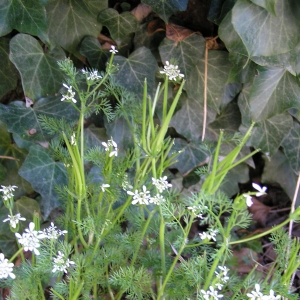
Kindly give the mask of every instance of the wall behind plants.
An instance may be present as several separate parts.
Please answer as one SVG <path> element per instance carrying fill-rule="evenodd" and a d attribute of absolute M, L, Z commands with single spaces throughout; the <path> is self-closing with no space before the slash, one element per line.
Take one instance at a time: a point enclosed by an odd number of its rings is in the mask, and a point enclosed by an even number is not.
<path fill-rule="evenodd" d="M 207 150 L 207 144 L 216 141 L 221 128 L 231 135 L 239 131 L 244 133 L 254 120 L 255 127 L 247 147 L 260 148 L 265 158 L 266 164 L 262 180 L 279 182 L 292 199 L 296 184 L 300 163 L 299 149 L 300 143 L 299 121 L 300 95 L 299 75 L 300 71 L 300 3 L 295 0 L 278 1 L 274 0 L 225 0 L 199 1 L 199 5 L 209 5 L 207 17 L 210 23 L 218 25 L 215 36 L 204 36 L 194 28 L 186 28 L 188 14 L 183 18 L 183 12 L 195 5 L 194 1 L 180 0 L 146 0 L 134 7 L 124 2 L 111 7 L 103 0 L 46 0 L 21 2 L 15 0 L 0 5 L 0 70 L 1 74 L 0 93 L 3 102 L 0 106 L 0 155 L 8 157 L 0 161 L 0 180 L 3 185 L 13 184 L 18 186 L 17 196 L 31 195 L 33 198 L 21 197 L 18 204 L 30 211 L 42 209 L 43 216 L 47 217 L 60 204 L 55 186 L 67 183 L 66 170 L 62 164 L 54 160 L 48 151 L 47 144 L 51 138 L 40 125 L 39 115 L 64 117 L 70 122 L 75 122 L 79 114 L 67 103 L 61 102 L 60 91 L 64 78 L 56 62 L 69 56 L 78 67 L 88 67 L 104 70 L 111 45 L 116 45 L 119 51 L 114 60 L 119 70 L 115 75 L 116 82 L 141 99 L 144 78 L 147 78 L 149 92 L 151 96 L 158 80 L 156 76 L 159 67 L 167 61 L 174 60 L 187 80 L 179 105 L 171 123 L 175 131 L 174 151 L 184 149 L 173 168 L 179 171 L 178 187 L 182 188 L 182 176 L 186 187 L 191 186 L 193 170 L 208 161 L 210 154 Z M 109 124 L 102 115 L 89 121 L 86 132 L 90 142 L 96 145 L 112 136 L 122 150 L 131 146 L 124 123 L 120 118 Z M 245 163 L 229 175 L 223 188 L 230 196 L 238 191 L 238 182 L 246 182 L 248 178 L 248 167 Z M 10 239 L 0 223 L 0 239 L 9 245 Z M 234 145 L 230 143 L 224 145 L 223 153 L 227 154 Z M 18 91 L 18 82 L 24 91 L 17 96 L 11 90 Z M 244 148 L 243 155 L 249 153 L 249 148 Z"/>

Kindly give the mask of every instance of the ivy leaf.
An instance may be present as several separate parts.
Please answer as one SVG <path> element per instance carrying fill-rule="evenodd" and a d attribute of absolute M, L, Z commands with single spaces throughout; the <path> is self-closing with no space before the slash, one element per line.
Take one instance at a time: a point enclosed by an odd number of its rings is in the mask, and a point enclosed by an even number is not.
<path fill-rule="evenodd" d="M 14 159 L 1 159 L 2 164 L 6 171 L 5 179 L 0 184 L 6 186 L 10 185 L 14 185 L 18 186 L 14 193 L 16 199 L 24 194 L 28 194 L 34 192 L 30 184 L 20 176 L 19 176 L 18 172 L 24 161 L 28 153 L 27 150 L 18 148 L 16 144 L 12 142 L 11 135 L 7 130 L 5 125 L 1 122 L 0 129 L 0 155 L 10 157 Z"/>
<path fill-rule="evenodd" d="M 262 122 L 256 123 L 249 141 L 256 149 L 261 149 L 264 153 L 268 153 L 269 156 L 273 156 L 279 147 L 284 138 L 289 132 L 290 128 L 293 126 L 292 117 L 287 113 L 283 113 L 275 116 L 269 119 L 267 119 Z"/>
<path fill-rule="evenodd" d="M 37 36 L 44 42 L 48 42 L 47 31 L 46 17 L 46 13 L 45 8 L 40 1 L 29 1 L 12 0 L 8 1 L 2 1 L 0 5 L 0 36 L 3 36 L 9 33 L 14 29 L 15 29 L 19 32 L 27 33 L 32 35 Z"/>
<path fill-rule="evenodd" d="M 249 101 L 251 115 L 254 121 L 261 121 L 281 113 L 290 108 L 299 107 L 300 103 L 300 87 L 297 78 L 281 68 L 269 67 L 258 67 L 259 74 L 255 77 L 251 91 Z"/>
<path fill-rule="evenodd" d="M 150 50 L 144 47 L 141 47 L 134 51 L 127 59 L 121 56 L 114 56 L 114 64 L 118 64 L 119 70 L 114 76 L 118 85 L 127 89 L 128 91 L 138 95 L 138 97 L 143 95 L 144 83 L 145 78 L 147 78 L 148 93 L 152 94 L 154 88 L 155 80 L 155 73 L 157 68 L 157 64 L 155 59 Z"/>
<path fill-rule="evenodd" d="M 197 99 L 192 98 L 188 98 L 184 92 L 181 96 L 180 101 L 181 107 L 173 116 L 170 123 L 170 126 L 175 128 L 178 133 L 189 139 L 196 140 L 194 141 L 200 140 L 202 132 L 203 124 L 203 104 Z M 207 123 L 211 122 L 215 119 L 216 113 L 210 109 L 208 110 Z"/>
<path fill-rule="evenodd" d="M 71 1 L 59 0 L 49 0 L 46 6 L 48 25 L 48 32 L 50 41 L 57 45 L 74 54 L 79 56 L 78 49 L 78 45 L 85 36 L 92 36 L 97 37 L 102 28 L 101 24 L 97 22 L 97 15 L 99 12 L 99 8 L 95 5 L 95 1 L 89 5 L 85 1 L 69 0 Z M 107 1 L 104 2 L 105 5 L 101 5 L 101 1 L 99 1 L 102 9 L 106 8 Z"/>
<path fill-rule="evenodd" d="M 295 190 L 297 185 L 297 176 L 294 172 L 286 156 L 281 152 L 277 151 L 271 159 L 265 158 L 265 163 L 264 170 L 262 176 L 262 182 L 278 182 L 283 189 L 289 197 L 291 199 L 293 199 Z M 300 204 L 300 195 L 298 192 L 296 203 L 297 208 Z"/>
<path fill-rule="evenodd" d="M 178 63 L 179 68 L 181 73 L 185 75 L 187 82 L 185 88 L 189 97 L 196 99 L 203 99 L 204 89 L 204 66 L 205 60 L 204 56 L 205 44 L 205 40 L 200 36 L 194 34 L 182 41 L 176 42 L 166 39 L 162 42 L 159 48 L 159 51 L 163 61 L 167 61 L 171 58 L 175 59 Z M 208 106 L 218 112 L 219 110 L 224 89 L 231 66 L 231 64 L 228 59 L 228 54 L 223 51 L 210 50 L 208 53 L 208 59 L 207 98 Z"/>
<path fill-rule="evenodd" d="M 226 176 L 224 180 L 224 181 L 220 187 L 221 192 L 222 191 L 230 197 L 236 194 L 240 191 L 239 183 L 245 183 L 249 181 L 249 166 L 245 163 L 241 163 L 229 171 Z"/>
<path fill-rule="evenodd" d="M 39 213 L 40 212 L 40 208 L 38 203 L 39 202 L 34 199 L 27 197 L 23 196 L 15 202 L 15 204 L 14 208 L 16 211 L 16 212 L 20 213 L 22 217 L 26 218 L 26 223 L 29 223 L 33 218 L 35 212 Z M 20 222 L 21 228 L 23 228 L 27 227 L 27 224 L 22 226 L 22 224 L 25 224 L 25 222 Z"/>
<path fill-rule="evenodd" d="M 143 3 L 150 6 L 154 12 L 158 14 L 161 19 L 163 19 L 166 24 L 168 23 L 169 17 L 173 14 L 178 11 L 185 11 L 187 8 L 188 0 L 167 0 L 169 1 L 161 0 L 142 0 L 142 4 Z"/>
<path fill-rule="evenodd" d="M 4 38 L 0 38 L 0 74 L 1 78 L 0 85 L 0 98 L 10 90 L 14 89 L 17 85 L 18 73 L 16 69 L 9 59 L 8 55 L 9 53 L 9 39 Z"/>
<path fill-rule="evenodd" d="M 276 4 L 277 0 L 249 0 L 255 4 L 260 6 L 264 8 L 271 13 L 275 15 L 276 15 L 276 10 L 275 12 Z"/>
<path fill-rule="evenodd" d="M 171 150 L 170 152 L 171 156 L 174 152 L 183 151 L 174 159 L 178 162 L 175 162 L 172 166 L 172 168 L 177 168 L 179 171 L 183 176 L 190 172 L 195 168 L 207 162 L 208 157 L 208 153 L 202 148 L 200 143 L 196 143 L 192 142 L 189 143 L 182 139 L 176 138 L 175 137 L 174 145 Z"/>
<path fill-rule="evenodd" d="M 44 53 L 38 41 L 31 36 L 24 34 L 19 34 L 11 39 L 10 46 L 10 59 L 14 64 L 20 73 L 23 87 L 25 95 L 34 101 L 44 96 L 53 95 L 58 91 L 61 86 L 64 77 L 57 64 L 57 61 L 65 58 L 64 52 L 60 49 L 54 49 L 48 53 Z"/>
<path fill-rule="evenodd" d="M 125 38 L 131 33 L 135 32 L 138 28 L 138 23 L 134 15 L 129 12 L 125 12 L 121 14 L 118 13 L 115 9 L 109 8 L 105 10 L 104 10 L 98 15 L 98 19 L 100 23 L 101 23 L 108 28 L 111 36 L 114 41 L 119 45 L 121 44 L 124 39 Z"/>
<path fill-rule="evenodd" d="M 33 107 L 26 107 L 24 102 L 18 101 L 11 102 L 9 105 L 0 104 L 0 119 L 7 125 L 8 131 L 18 134 L 24 140 L 34 142 L 42 142 L 50 139 L 50 137 L 45 129 L 41 127 L 38 117 L 40 115 L 44 115 L 56 118 L 63 118 L 71 122 L 78 120 L 78 112 L 68 103 L 60 101 L 60 97 L 50 97 L 46 98 L 43 98 L 36 102 Z"/>
<path fill-rule="evenodd" d="M 104 71 L 106 66 L 105 65 L 109 57 L 108 52 L 103 50 L 97 38 L 90 36 L 86 36 L 83 40 L 80 47 L 80 54 L 81 54 L 86 57 L 91 67 L 99 70 L 103 70 Z"/>
<path fill-rule="evenodd" d="M 103 141 L 107 142 L 107 136 L 104 128 L 100 128 L 96 127 L 93 125 L 92 125 L 85 129 L 84 134 L 84 139 L 85 143 L 84 147 L 85 149 L 89 149 L 95 147 L 103 147 L 102 144 Z"/>
<path fill-rule="evenodd" d="M 265 9 L 247 0 L 237 1 L 232 11 L 232 23 L 236 31 L 242 40 L 251 58 L 263 56 L 273 60 L 274 56 L 288 52 L 294 48 L 298 43 L 298 35 L 300 27 L 300 21 L 299 19 L 300 9 L 299 5 L 295 5 L 293 0 L 280 1 L 276 1 L 276 16 Z M 252 28 L 259 28 L 259 30 L 254 32 Z M 289 33 L 284 35 L 283 32 Z"/>
<path fill-rule="evenodd" d="M 60 206 L 61 204 L 55 188 L 58 186 L 62 186 L 67 185 L 67 173 L 62 163 L 55 162 L 47 150 L 38 145 L 33 145 L 30 149 L 30 151 L 25 161 L 19 171 L 19 174 L 25 179 L 30 182 L 34 190 L 41 194 L 42 198 L 41 204 L 43 208 L 43 212 L 44 218 L 47 218 L 53 209 Z"/>
<path fill-rule="evenodd" d="M 284 150 L 284 152 L 291 165 L 291 166 L 295 172 L 299 172 L 300 170 L 300 156 L 299 152 L 300 146 L 300 135 L 299 126 L 295 127 L 291 129 L 289 133 L 285 138 L 281 144 Z"/>

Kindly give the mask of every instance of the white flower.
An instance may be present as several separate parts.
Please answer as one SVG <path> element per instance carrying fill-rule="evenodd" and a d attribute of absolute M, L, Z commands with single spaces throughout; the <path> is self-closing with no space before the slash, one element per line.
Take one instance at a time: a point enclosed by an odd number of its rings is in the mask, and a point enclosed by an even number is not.
<path fill-rule="evenodd" d="M 60 230 L 55 226 L 53 222 L 51 222 L 51 225 L 47 228 L 46 228 L 42 231 L 39 232 L 44 235 L 44 237 L 50 240 L 52 239 L 56 239 L 60 236 L 65 234 L 68 232 L 65 230 Z"/>
<path fill-rule="evenodd" d="M 76 146 L 75 131 L 71 136 L 71 137 L 70 141 L 71 145 Z"/>
<path fill-rule="evenodd" d="M 265 187 L 260 187 L 258 184 L 254 183 L 252 183 L 253 188 L 257 190 L 258 192 L 257 194 L 256 192 L 256 197 L 262 196 L 262 195 L 266 194 L 267 187 L 263 186 Z"/>
<path fill-rule="evenodd" d="M 7 258 L 6 260 L 5 257 L 3 253 L 0 253 L 0 279 L 9 277 L 13 279 L 15 279 L 16 276 L 12 273 L 14 264 L 9 262 Z"/>
<path fill-rule="evenodd" d="M 281 299 L 281 296 L 279 295 L 275 296 L 274 292 L 271 288 L 270 293 L 270 295 L 265 295 L 261 298 L 264 300 L 272 300 Z"/>
<path fill-rule="evenodd" d="M 119 51 L 115 49 L 117 48 L 113 45 L 111 45 L 111 50 L 109 52 L 113 53 L 111 54 L 115 54 Z"/>
<path fill-rule="evenodd" d="M 160 179 L 152 178 L 153 186 L 154 184 L 161 194 L 164 190 L 165 190 L 169 188 L 170 187 L 172 187 L 172 184 L 169 184 L 167 180 L 167 176 L 163 176 L 165 177 L 158 178 Z"/>
<path fill-rule="evenodd" d="M 252 299 L 256 299 L 258 300 L 262 298 L 263 296 L 263 295 L 260 291 L 260 286 L 259 284 L 255 284 L 255 290 L 257 291 L 252 291 L 251 293 L 247 293 L 248 298 Z"/>
<path fill-rule="evenodd" d="M 216 241 L 215 235 L 216 237 L 217 230 L 213 230 L 209 229 L 208 232 L 199 233 L 200 238 L 203 240 L 207 239 L 209 240 L 213 239 L 212 240 Z"/>
<path fill-rule="evenodd" d="M 14 186 L 8 185 L 10 186 L 5 186 L 1 185 L 2 188 L 0 190 L 3 194 L 3 196 L 2 196 L 4 201 L 7 201 L 8 200 L 14 196 L 13 193 L 17 187 L 17 186 L 12 185 Z"/>
<path fill-rule="evenodd" d="M 162 202 L 166 202 L 165 201 L 164 197 L 159 194 L 155 195 L 155 196 L 150 198 L 149 201 L 149 203 L 154 203 L 152 204 L 158 205 Z"/>
<path fill-rule="evenodd" d="M 105 189 L 111 186 L 108 184 L 103 184 L 100 186 L 103 192 L 105 192 Z"/>
<path fill-rule="evenodd" d="M 89 77 L 88 75 L 87 79 L 92 81 L 97 80 L 102 78 L 102 76 L 98 75 L 98 71 L 97 70 L 93 70 L 95 71 L 90 72 Z"/>
<path fill-rule="evenodd" d="M 251 196 L 247 194 L 243 194 L 243 195 L 246 199 L 246 203 L 248 207 L 251 207 L 253 203 L 252 198 Z"/>
<path fill-rule="evenodd" d="M 205 300 L 209 300 L 210 296 L 210 292 L 209 291 L 207 292 L 203 290 L 201 290 L 202 295 L 203 293 L 203 297 Z"/>
<path fill-rule="evenodd" d="M 52 271 L 53 273 L 57 271 L 64 271 L 62 272 L 67 273 L 67 268 L 71 266 L 69 265 L 75 264 L 74 262 L 64 258 L 64 254 L 59 251 L 57 257 L 53 259 L 54 263 L 54 267 Z"/>
<path fill-rule="evenodd" d="M 12 228 L 16 228 L 16 225 L 20 222 L 18 221 L 23 221 L 27 220 L 23 217 L 21 217 L 20 213 L 17 214 L 13 216 L 9 215 L 8 214 L 8 218 L 2 221 L 5 222 L 10 221 L 10 225 Z"/>
<path fill-rule="evenodd" d="M 215 299 L 223 298 L 223 295 L 219 295 L 217 290 L 215 290 L 213 286 L 211 286 L 209 287 L 210 291 L 209 292 L 210 296 L 211 296 Z"/>
<path fill-rule="evenodd" d="M 40 247 L 40 241 L 38 241 L 46 236 L 41 232 L 36 231 L 34 230 L 35 224 L 32 222 L 30 222 L 29 227 L 29 229 L 25 229 L 25 231 L 21 236 L 19 233 L 15 233 L 15 235 L 18 239 L 19 244 L 21 244 L 24 246 L 24 250 L 27 251 L 32 251 L 37 255 L 41 254 L 40 253 L 38 249 L 36 249 Z"/>
<path fill-rule="evenodd" d="M 222 290 L 223 286 L 222 284 L 218 283 L 215 284 L 218 289 L 221 290 Z"/>
<path fill-rule="evenodd" d="M 148 191 L 147 190 L 145 185 L 143 185 L 143 191 L 139 193 L 137 189 L 134 193 L 130 191 L 127 191 L 127 194 L 132 195 L 133 197 L 132 203 L 133 205 L 138 204 L 144 204 L 148 205 L 149 204 L 150 196 L 150 192 Z"/>
<path fill-rule="evenodd" d="M 66 95 L 62 95 L 61 101 L 67 100 L 68 101 L 73 101 L 71 102 L 75 103 L 78 101 L 73 97 L 75 96 L 75 92 L 73 92 L 72 87 L 73 86 L 69 86 L 63 83 L 63 86 L 68 90 Z"/>
<path fill-rule="evenodd" d="M 106 142 L 102 142 L 102 144 L 105 148 L 106 153 L 107 151 L 111 151 L 108 157 L 117 156 L 118 152 L 117 143 L 111 139 L 112 140 L 108 140 L 107 144 Z M 112 151 L 110 150 L 114 150 Z"/>
<path fill-rule="evenodd" d="M 178 71 L 178 67 L 176 64 L 176 66 L 169 63 L 169 61 L 166 61 L 166 65 L 164 66 L 164 70 L 160 71 L 161 74 L 166 74 L 167 77 L 171 80 L 176 80 L 178 76 L 179 78 L 177 79 L 180 79 L 184 77 L 184 74 L 181 74 L 179 69 Z"/>
<path fill-rule="evenodd" d="M 215 299 L 223 298 L 223 295 L 219 295 L 217 290 L 215 290 L 213 286 L 210 286 L 209 289 L 209 291 L 205 292 L 207 291 L 201 290 L 201 291 L 203 295 L 203 298 L 209 300 L 211 296 L 212 297 Z"/>

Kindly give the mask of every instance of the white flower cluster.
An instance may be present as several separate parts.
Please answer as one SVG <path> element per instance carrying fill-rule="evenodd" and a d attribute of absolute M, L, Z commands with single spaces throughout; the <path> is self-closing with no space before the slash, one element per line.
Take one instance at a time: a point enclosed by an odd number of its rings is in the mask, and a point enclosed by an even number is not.
<path fill-rule="evenodd" d="M 56 258 L 53 258 L 54 263 L 54 267 L 52 271 L 54 274 L 57 271 L 64 271 L 62 272 L 67 273 L 67 268 L 71 266 L 69 265 L 73 265 L 75 264 L 74 262 L 69 260 L 64 257 L 64 254 L 59 251 L 58 250 L 58 254 Z"/>
<path fill-rule="evenodd" d="M 24 230 L 26 231 L 21 235 L 19 233 L 15 233 L 15 235 L 18 239 L 19 244 L 21 244 L 24 246 L 24 250 L 27 251 L 32 251 L 37 255 L 41 254 L 40 253 L 38 249 L 40 246 L 40 239 L 46 238 L 43 232 L 39 232 L 35 230 L 34 229 L 35 225 L 32 221 L 31 223 L 30 221 L 29 228 Z"/>
<path fill-rule="evenodd" d="M 67 87 L 67 94 L 63 95 L 62 96 L 61 101 L 67 100 L 68 101 L 73 101 L 71 102 L 75 103 L 78 101 L 73 97 L 75 96 L 75 92 L 73 92 L 72 88 L 74 87 L 70 86 L 69 86 L 64 83 L 63 84 L 63 85 L 66 89 Z"/>
<path fill-rule="evenodd" d="M 207 300 L 212 299 L 212 298 L 215 299 L 223 298 L 223 295 L 218 293 L 221 291 L 225 283 L 229 280 L 228 273 L 229 269 L 225 266 L 218 266 L 218 267 L 221 271 L 219 274 L 216 270 L 215 273 L 217 276 L 218 282 L 215 283 L 214 286 L 210 286 L 208 291 L 202 290 L 201 291 L 202 295 L 203 293 L 203 298 Z"/>
<path fill-rule="evenodd" d="M 3 253 L 0 253 L 0 279 L 9 277 L 13 279 L 15 279 L 16 276 L 12 273 L 14 264 L 9 262 L 8 259 L 6 259 Z"/>
<path fill-rule="evenodd" d="M 257 197 L 259 197 L 265 194 L 266 194 L 267 187 L 261 187 L 257 184 L 256 183 L 252 183 L 253 188 L 257 190 L 258 192 L 254 195 Z M 247 194 L 243 194 L 243 195 L 246 199 L 246 203 L 248 207 L 252 206 L 253 203 L 252 198 L 251 196 Z"/>
<path fill-rule="evenodd" d="M 109 157 L 116 156 L 118 155 L 118 151 L 117 144 L 113 139 L 109 140 L 108 140 L 107 144 L 106 142 L 102 142 L 102 144 L 105 148 L 106 153 L 108 151 L 112 151 L 109 153 Z"/>
<path fill-rule="evenodd" d="M 203 240 L 207 239 L 209 240 L 213 239 L 211 240 L 216 241 L 216 238 L 215 238 L 218 231 L 217 230 L 209 229 L 208 228 L 208 232 L 199 233 L 200 238 Z"/>
<path fill-rule="evenodd" d="M 194 215 L 195 216 L 201 219 L 203 219 L 203 215 L 201 214 L 204 213 L 208 208 L 207 206 L 195 205 L 193 206 L 188 206 L 187 209 L 191 211 Z M 200 212 L 201 210 L 203 212 L 201 213 Z"/>
<path fill-rule="evenodd" d="M 247 295 L 249 299 L 258 300 L 273 300 L 280 299 L 283 298 L 279 295 L 275 296 L 274 292 L 271 288 L 269 295 L 263 295 L 260 291 L 260 286 L 259 284 L 255 284 L 255 291 L 250 292 L 252 293 L 247 293 Z"/>
<path fill-rule="evenodd" d="M 179 80 L 183 78 L 184 76 L 184 74 L 181 74 L 179 69 L 178 71 L 178 66 L 176 65 L 170 64 L 169 61 L 166 61 L 166 65 L 165 65 L 163 70 L 159 72 L 162 74 L 166 74 L 166 75 L 169 79 L 170 80 L 177 80 L 177 76 Z"/>
<path fill-rule="evenodd" d="M 53 222 L 51 222 L 51 225 L 39 233 L 41 233 L 45 236 L 44 237 L 50 240 L 52 240 L 56 239 L 60 236 L 65 234 L 68 232 L 65 230 L 60 230 L 55 226 Z"/>
<path fill-rule="evenodd" d="M 9 199 L 14 197 L 13 193 L 17 187 L 17 186 L 12 185 L 14 186 L 8 185 L 10 186 L 5 186 L 1 185 L 2 188 L 0 190 L 3 194 L 3 196 L 2 196 L 4 201 L 10 200 Z"/>
<path fill-rule="evenodd" d="M 98 71 L 96 70 L 86 71 L 88 70 L 83 69 L 81 70 L 84 75 L 86 75 L 87 80 L 90 82 L 96 81 L 97 80 L 102 79 L 102 76 L 98 74 Z"/>
<path fill-rule="evenodd" d="M 152 203 L 156 205 L 158 205 L 163 202 L 165 201 L 164 197 L 158 193 L 153 197 L 150 194 L 150 190 L 149 192 L 144 184 L 141 191 L 135 190 L 135 192 L 129 191 L 126 193 L 132 196 L 133 196 L 132 205 L 139 204 L 145 204 L 147 205 Z M 167 176 L 165 176 L 158 179 L 154 178 L 152 178 L 153 185 L 158 189 L 160 193 L 172 186 L 172 184 L 169 184 L 167 180 Z"/>
<path fill-rule="evenodd" d="M 111 45 L 111 50 L 109 52 L 113 53 L 111 54 L 116 54 L 118 51 L 114 45 Z"/>
<path fill-rule="evenodd" d="M 23 217 L 21 217 L 20 213 L 17 214 L 13 216 L 9 215 L 8 214 L 8 218 L 3 220 L 3 222 L 5 222 L 9 221 L 12 228 L 16 228 L 18 223 L 20 222 L 18 221 L 23 221 L 27 220 Z"/>

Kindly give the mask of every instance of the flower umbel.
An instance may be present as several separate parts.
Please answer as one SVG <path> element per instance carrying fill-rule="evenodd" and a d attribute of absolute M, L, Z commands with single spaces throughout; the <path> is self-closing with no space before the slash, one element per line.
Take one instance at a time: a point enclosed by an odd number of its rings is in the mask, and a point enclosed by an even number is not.
<path fill-rule="evenodd" d="M 73 265 L 75 264 L 74 262 L 69 260 L 69 259 L 64 258 L 64 254 L 59 251 L 58 250 L 58 254 L 56 258 L 53 258 L 54 263 L 54 267 L 52 271 L 53 273 L 57 271 L 64 271 L 62 272 L 67 273 L 67 268 L 71 266 L 69 265 Z"/>
<path fill-rule="evenodd" d="M 31 222 L 28 229 L 25 229 L 25 231 L 21 236 L 19 233 L 15 233 L 15 235 L 18 239 L 19 244 L 21 244 L 24 246 L 24 250 L 27 251 L 32 251 L 37 255 L 41 254 L 40 253 L 38 249 L 36 249 L 40 247 L 40 241 L 38 241 L 46 236 L 41 232 L 36 231 L 34 230 L 35 224 L 32 222 Z"/>
<path fill-rule="evenodd" d="M 170 64 L 169 61 L 166 61 L 166 65 L 165 65 L 163 70 L 159 72 L 162 74 L 166 74 L 166 75 L 169 79 L 170 80 L 177 80 L 178 77 L 179 81 L 181 79 L 184 77 L 184 74 L 181 74 L 179 69 L 178 71 L 178 66 L 176 65 Z"/>
<path fill-rule="evenodd" d="M 111 45 L 111 50 L 109 52 L 113 53 L 111 54 L 116 54 L 118 51 L 114 45 Z"/>
<path fill-rule="evenodd" d="M 16 277 L 13 273 L 12 274 L 14 264 L 9 262 L 7 258 L 6 260 L 5 257 L 3 253 L 0 253 L 0 279 L 9 277 L 13 279 Z"/>
<path fill-rule="evenodd" d="M 23 221 L 27 220 L 23 217 L 21 217 L 20 213 L 17 214 L 13 216 L 9 215 L 8 214 L 8 218 L 3 220 L 3 222 L 5 222 L 10 221 L 10 225 L 12 228 L 16 228 L 16 227 L 19 222 L 19 221 Z"/>
<path fill-rule="evenodd" d="M 74 87 L 70 86 L 69 86 L 63 83 L 63 86 L 68 90 L 66 95 L 62 95 L 61 101 L 67 100 L 68 101 L 73 101 L 71 102 L 75 103 L 78 101 L 73 97 L 75 96 L 75 92 L 73 92 L 72 88 Z"/>
<path fill-rule="evenodd" d="M 170 187 L 172 187 L 172 184 L 169 184 L 167 180 L 167 176 L 163 176 L 165 177 L 158 178 L 160 179 L 152 178 L 153 185 L 155 185 L 159 192 L 162 193 L 162 192 Z"/>
<path fill-rule="evenodd" d="M 148 191 L 147 190 L 145 185 L 143 185 L 143 191 L 139 193 L 137 189 L 134 193 L 130 191 L 127 191 L 127 194 L 132 195 L 133 197 L 132 203 L 133 205 L 138 204 L 144 204 L 148 205 L 149 204 L 150 196 L 150 192 Z"/>
<path fill-rule="evenodd" d="M 263 297 L 263 295 L 260 291 L 260 286 L 259 284 L 255 284 L 255 291 L 250 292 L 252 293 L 247 293 L 248 298 L 253 299 L 263 299 L 260 297 Z"/>
<path fill-rule="evenodd" d="M 256 192 L 256 197 L 262 196 L 262 195 L 266 194 L 267 187 L 263 186 L 265 187 L 260 187 L 258 184 L 254 183 L 252 183 L 253 188 L 257 190 L 258 192 L 257 194 Z"/>
<path fill-rule="evenodd" d="M 65 230 L 60 230 L 55 226 L 53 222 L 51 222 L 51 224 L 47 229 L 46 227 L 43 231 L 39 232 L 44 235 L 44 237 L 50 240 L 51 239 L 56 239 L 60 236 L 65 234 L 68 232 Z"/>
<path fill-rule="evenodd" d="M 108 140 L 107 144 L 106 142 L 102 142 L 102 144 L 105 148 L 106 153 L 108 151 L 112 151 L 109 153 L 109 157 L 116 156 L 118 155 L 118 152 L 117 143 L 113 141 L 113 139 L 109 140 Z"/>
<path fill-rule="evenodd" d="M 5 201 L 13 197 L 14 197 L 13 193 L 17 187 L 17 186 L 12 185 L 14 186 L 8 185 L 10 186 L 5 186 L 1 185 L 2 188 L 0 190 L 3 194 L 3 196 L 2 196 L 4 201 Z"/>

